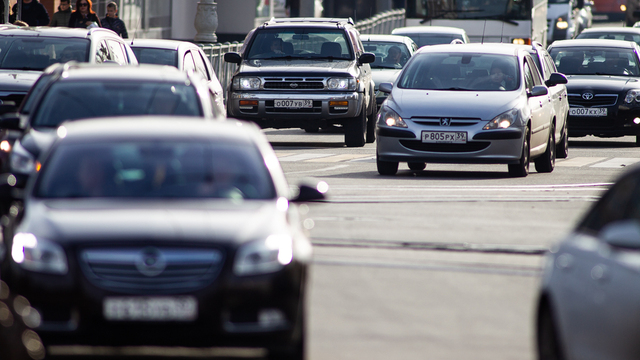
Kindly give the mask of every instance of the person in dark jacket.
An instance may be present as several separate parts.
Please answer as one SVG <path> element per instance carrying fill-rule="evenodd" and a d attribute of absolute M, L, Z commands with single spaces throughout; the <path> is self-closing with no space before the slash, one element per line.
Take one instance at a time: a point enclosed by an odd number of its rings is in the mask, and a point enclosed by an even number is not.
<path fill-rule="evenodd" d="M 71 4 L 71 0 L 60 0 L 60 4 L 58 8 L 58 11 L 54 13 L 52 17 L 51 22 L 48 26 L 55 27 L 66 27 L 69 25 L 69 21 L 72 11 Z"/>
<path fill-rule="evenodd" d="M 76 10 L 72 12 L 69 21 L 69 28 L 87 28 L 94 23 L 101 27 L 101 22 L 97 15 L 92 9 L 92 4 L 91 0 L 76 0 Z"/>
<path fill-rule="evenodd" d="M 106 17 L 101 20 L 103 28 L 109 29 L 115 32 L 123 38 L 128 38 L 128 35 L 126 27 L 123 21 L 117 17 L 118 8 L 116 3 L 112 1 L 113 2 L 108 3 L 106 8 L 107 12 Z"/>
<path fill-rule="evenodd" d="M 50 19 L 49 15 L 45 7 L 37 0 L 22 0 L 22 7 L 21 20 L 25 22 L 30 26 L 45 26 L 49 25 Z M 12 14 L 10 17 L 10 22 L 13 23 L 17 20 L 18 4 L 16 3 L 12 8 Z"/>

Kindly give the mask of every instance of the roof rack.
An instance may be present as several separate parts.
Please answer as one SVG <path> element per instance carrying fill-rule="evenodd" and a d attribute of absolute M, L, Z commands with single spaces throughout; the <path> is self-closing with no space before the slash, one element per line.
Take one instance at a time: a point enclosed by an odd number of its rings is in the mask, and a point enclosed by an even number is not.
<path fill-rule="evenodd" d="M 347 18 L 333 18 L 311 17 L 295 17 L 293 18 L 271 18 L 269 21 L 265 22 L 265 25 L 269 24 L 280 23 L 300 23 L 304 22 L 321 23 L 346 23 L 351 25 L 355 24 L 351 17 Z"/>

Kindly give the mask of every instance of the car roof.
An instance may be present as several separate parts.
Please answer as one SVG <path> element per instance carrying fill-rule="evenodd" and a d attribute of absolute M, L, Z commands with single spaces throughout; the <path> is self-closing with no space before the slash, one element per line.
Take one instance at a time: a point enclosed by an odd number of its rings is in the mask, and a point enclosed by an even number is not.
<path fill-rule="evenodd" d="M 580 33 L 625 33 L 640 34 L 640 28 L 624 27 L 599 27 L 595 28 L 591 28 L 585 29 Z"/>
<path fill-rule="evenodd" d="M 67 72 L 61 81 L 92 80 L 135 81 L 184 82 L 198 78 L 189 76 L 186 72 L 179 70 L 172 66 L 146 64 L 122 66 L 114 64 L 95 64 L 78 63 L 74 64 L 63 64 L 61 71 Z"/>
<path fill-rule="evenodd" d="M 416 54 L 431 52 L 470 53 L 497 54 L 515 56 L 522 50 L 509 44 L 491 43 L 471 43 L 467 44 L 444 44 L 424 46 L 419 49 Z"/>
<path fill-rule="evenodd" d="M 396 28 L 391 33 L 395 35 L 414 34 L 464 34 L 466 30 L 459 28 L 454 27 L 438 26 L 411 26 L 407 27 Z"/>
<path fill-rule="evenodd" d="M 353 26 L 355 22 L 350 18 L 273 18 L 258 27 L 258 28 L 285 27 L 287 28 L 292 27 L 317 27 L 336 28 L 336 25 L 343 27 L 349 26 Z"/>
<path fill-rule="evenodd" d="M 151 48 L 173 50 L 178 50 L 180 47 L 197 48 L 199 47 L 197 45 L 187 41 L 172 40 L 164 39 L 136 39 L 131 41 L 130 46 L 133 48 Z"/>
<path fill-rule="evenodd" d="M 86 29 L 76 28 L 54 27 L 18 27 L 14 28 L 4 28 L 0 29 L 0 36 L 24 36 L 47 37 L 57 37 L 80 38 L 87 38 L 96 33 L 102 33 L 117 36 L 113 31 L 107 29 L 101 28 Z"/>
<path fill-rule="evenodd" d="M 631 49 L 637 46 L 635 42 L 630 41 L 607 39 L 573 39 L 571 40 L 561 40 L 555 41 L 551 44 L 549 48 L 565 47 L 591 47 L 626 48 Z"/>
<path fill-rule="evenodd" d="M 414 41 L 410 37 L 401 35 L 371 35 L 367 34 L 365 35 L 361 35 L 360 38 L 363 43 L 369 41 L 390 42 L 405 43 L 409 42 L 409 43 Z"/>

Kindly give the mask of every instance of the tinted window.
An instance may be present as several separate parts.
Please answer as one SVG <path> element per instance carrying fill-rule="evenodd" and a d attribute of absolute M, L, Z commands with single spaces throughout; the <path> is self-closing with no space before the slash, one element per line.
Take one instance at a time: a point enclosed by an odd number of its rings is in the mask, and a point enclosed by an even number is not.
<path fill-rule="evenodd" d="M 334 58 L 353 59 L 353 55 L 344 31 L 340 30 L 306 29 L 298 29 L 284 28 L 280 29 L 262 30 L 257 33 L 251 43 L 248 52 L 248 60 L 275 58 L 290 55 L 294 55 L 306 58 L 326 58 L 330 56 Z"/>
<path fill-rule="evenodd" d="M 637 56 L 632 49 L 616 48 L 594 48 L 596 47 L 584 48 L 569 47 L 565 48 L 552 48 L 550 53 L 559 72 L 569 75 L 604 75 L 637 76 L 640 72 Z"/>
<path fill-rule="evenodd" d="M 142 48 L 136 47 L 132 49 L 139 63 L 152 64 L 166 65 L 171 66 L 178 67 L 178 55 L 177 51 L 171 50 L 162 49 Z"/>
<path fill-rule="evenodd" d="M 124 48 L 123 48 L 122 44 L 116 41 L 112 40 L 107 40 L 108 45 L 114 61 L 121 65 L 123 65 L 127 64 L 127 59 Z"/>
<path fill-rule="evenodd" d="M 528 63 L 526 61 L 524 65 L 525 87 L 530 91 L 532 90 L 535 84 L 534 82 L 534 78 Z"/>
<path fill-rule="evenodd" d="M 399 88 L 416 89 L 447 90 L 478 90 L 483 91 L 506 90 L 516 90 L 519 86 L 519 74 L 516 57 L 490 54 L 454 53 L 449 54 L 441 53 L 427 53 L 414 56 L 403 72 L 398 82 Z"/>
<path fill-rule="evenodd" d="M 275 190 L 268 171 L 259 152 L 255 147 L 216 140 L 215 142 L 167 142 L 159 141 L 77 144 L 58 147 L 49 158 L 43 170 L 41 178 L 36 186 L 36 196 L 47 198 L 72 198 L 95 197 L 124 198 L 226 198 L 239 200 L 246 199 L 270 199 L 275 197 Z"/>
<path fill-rule="evenodd" d="M 60 82 L 53 84 L 43 98 L 31 122 L 32 126 L 54 127 L 66 120 L 107 116 L 144 115 L 148 114 L 202 116 L 202 114 L 197 95 L 194 88 L 183 83 L 144 83 L 105 81 L 84 81 L 80 82 Z"/>
<path fill-rule="evenodd" d="M 84 39 L 56 38 L 37 38 L 31 37 L 27 38 L 3 37 L 0 40 L 0 68 L 5 69 L 43 70 L 50 65 L 54 63 L 65 62 L 74 60 L 80 62 L 88 62 L 88 57 L 89 41 Z"/>

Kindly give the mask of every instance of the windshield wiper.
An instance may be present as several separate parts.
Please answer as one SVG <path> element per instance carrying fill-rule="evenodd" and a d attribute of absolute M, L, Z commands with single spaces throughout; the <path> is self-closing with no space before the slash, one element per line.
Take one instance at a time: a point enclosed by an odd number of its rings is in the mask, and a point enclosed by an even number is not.
<path fill-rule="evenodd" d="M 318 57 L 312 57 L 309 59 L 318 60 L 346 60 L 350 60 L 350 59 L 342 57 L 326 56 L 320 56 Z"/>
<path fill-rule="evenodd" d="M 303 56 L 285 55 L 287 56 L 282 56 L 266 58 L 263 60 L 286 60 L 303 59 L 307 59 L 311 58 L 307 56 Z"/>
<path fill-rule="evenodd" d="M 459 87 L 451 87 L 447 89 L 440 89 L 442 90 L 446 90 L 463 91 L 472 91 L 475 89 L 471 89 Z"/>

